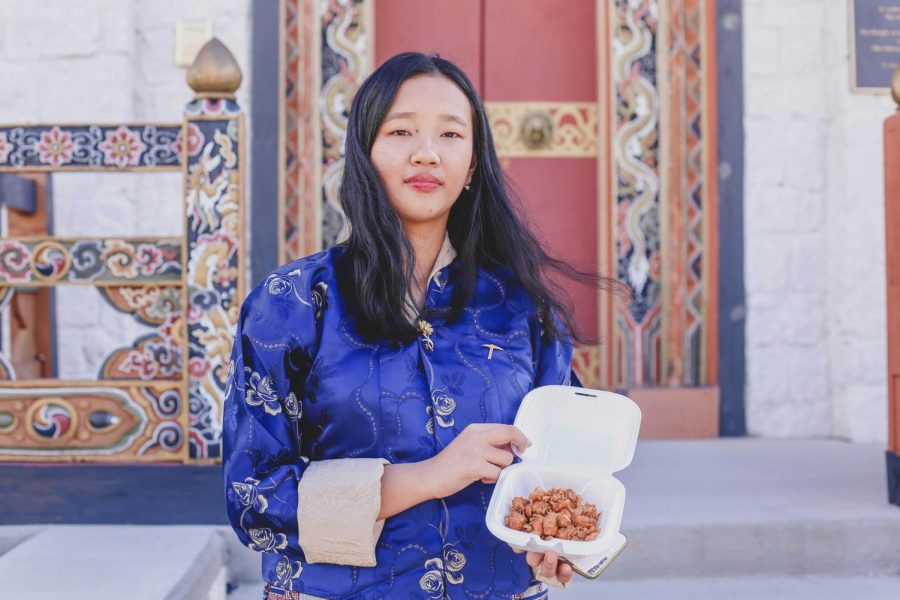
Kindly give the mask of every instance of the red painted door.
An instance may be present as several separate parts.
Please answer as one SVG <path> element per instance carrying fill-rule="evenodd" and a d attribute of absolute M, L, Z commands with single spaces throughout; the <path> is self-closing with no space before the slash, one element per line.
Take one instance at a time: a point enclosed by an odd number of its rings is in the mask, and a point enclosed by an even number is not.
<path fill-rule="evenodd" d="M 580 268 L 598 271 L 598 164 L 596 131 L 584 131 L 583 124 L 596 123 L 598 90 L 595 0 L 529 0 L 526 4 L 518 0 L 393 0 L 375 3 L 375 65 L 402 51 L 436 52 L 458 64 L 474 82 L 492 117 L 506 115 L 511 134 L 494 126 L 497 135 L 502 165 L 521 199 L 527 215 L 550 252 Z M 549 114 L 555 126 L 565 121 L 576 139 L 537 152 L 517 147 L 518 130 L 523 119 L 536 113 Z M 566 280 L 566 288 L 573 296 L 577 321 L 589 338 L 598 338 L 598 293 L 584 286 L 574 286 Z"/>

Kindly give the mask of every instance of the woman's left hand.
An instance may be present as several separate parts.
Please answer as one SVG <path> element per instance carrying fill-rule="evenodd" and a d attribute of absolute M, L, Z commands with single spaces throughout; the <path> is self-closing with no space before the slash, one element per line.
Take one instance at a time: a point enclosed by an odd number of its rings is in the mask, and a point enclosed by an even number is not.
<path fill-rule="evenodd" d="M 545 553 L 534 552 L 528 551 L 526 555 L 526 561 L 531 568 L 538 567 L 537 573 L 544 577 L 550 578 L 556 576 L 557 580 L 563 585 L 569 584 L 574 574 L 572 567 L 568 564 L 559 560 L 558 554 L 553 551 L 548 551 Z M 513 550 L 518 553 L 525 552 L 522 550 L 514 548 Z"/>

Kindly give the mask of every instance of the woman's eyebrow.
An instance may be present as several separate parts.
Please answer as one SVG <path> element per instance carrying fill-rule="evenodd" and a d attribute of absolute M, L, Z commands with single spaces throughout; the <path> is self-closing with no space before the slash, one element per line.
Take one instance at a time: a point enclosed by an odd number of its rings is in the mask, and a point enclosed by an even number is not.
<path fill-rule="evenodd" d="M 385 122 L 395 119 L 412 118 L 417 114 L 414 112 L 395 112 L 390 114 L 385 118 Z M 464 127 L 469 126 L 461 117 L 451 114 L 442 114 L 438 116 L 444 120 L 456 122 L 457 123 Z"/>

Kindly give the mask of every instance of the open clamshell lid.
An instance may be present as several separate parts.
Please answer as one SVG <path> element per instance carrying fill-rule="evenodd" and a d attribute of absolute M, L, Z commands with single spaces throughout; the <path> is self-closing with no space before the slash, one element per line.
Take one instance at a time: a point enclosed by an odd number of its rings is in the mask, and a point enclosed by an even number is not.
<path fill-rule="evenodd" d="M 514 447 L 514 452 L 525 461 L 602 474 L 612 473 L 626 468 L 633 460 L 641 419 L 641 411 L 633 401 L 622 395 L 610 392 L 569 386 L 554 385 L 539 387 L 529 392 L 522 401 L 513 424 L 531 440 L 532 445 L 522 452 Z"/>

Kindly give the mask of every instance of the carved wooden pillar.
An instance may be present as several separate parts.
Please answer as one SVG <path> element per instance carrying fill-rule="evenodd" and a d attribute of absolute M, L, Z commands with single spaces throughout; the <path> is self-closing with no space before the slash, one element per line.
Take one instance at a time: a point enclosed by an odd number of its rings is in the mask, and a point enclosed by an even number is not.
<path fill-rule="evenodd" d="M 243 163 L 245 159 L 244 116 L 233 95 L 242 81 L 242 73 L 234 57 L 220 41 L 214 38 L 202 48 L 187 75 L 188 83 L 197 95 L 185 108 L 182 154 L 186 217 L 187 266 L 184 283 L 185 302 L 188 307 L 185 352 L 188 360 L 184 375 L 189 407 L 188 421 L 190 448 L 189 457 L 192 462 L 220 459 L 221 439 L 222 408 L 232 340 L 244 291 L 245 267 L 244 234 L 244 185 Z"/>

